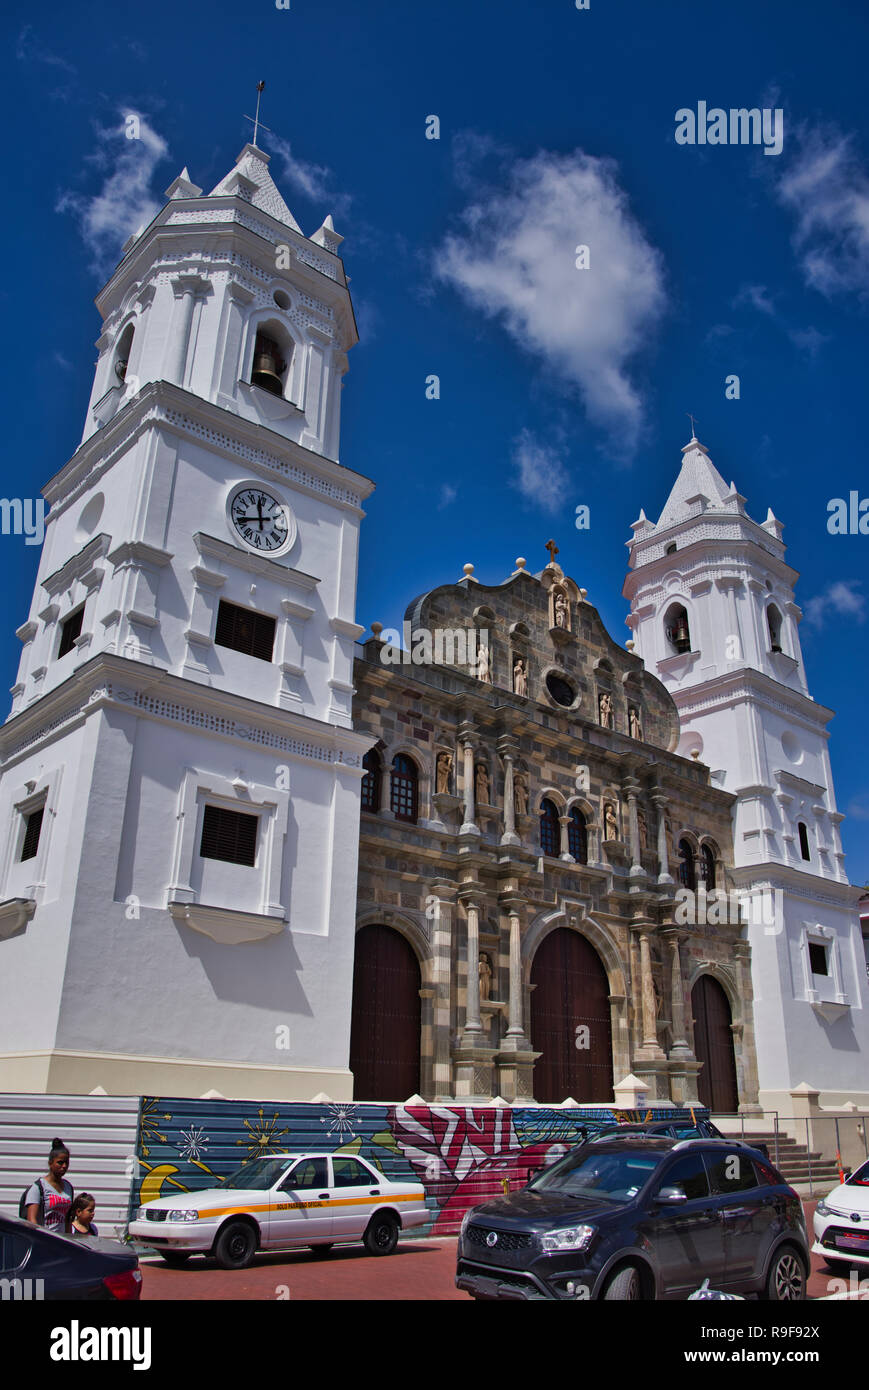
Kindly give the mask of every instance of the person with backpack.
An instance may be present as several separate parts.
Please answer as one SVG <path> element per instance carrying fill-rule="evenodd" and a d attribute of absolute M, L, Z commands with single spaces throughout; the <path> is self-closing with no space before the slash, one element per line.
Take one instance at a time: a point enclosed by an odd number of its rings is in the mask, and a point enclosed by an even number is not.
<path fill-rule="evenodd" d="M 74 1196 L 74 1189 L 65 1177 L 70 1161 L 70 1154 L 61 1138 L 54 1138 L 48 1161 L 48 1173 L 35 1181 L 24 1193 L 19 1204 L 19 1214 L 31 1223 L 60 1234 L 66 1233 L 69 1228 L 69 1216 Z"/>

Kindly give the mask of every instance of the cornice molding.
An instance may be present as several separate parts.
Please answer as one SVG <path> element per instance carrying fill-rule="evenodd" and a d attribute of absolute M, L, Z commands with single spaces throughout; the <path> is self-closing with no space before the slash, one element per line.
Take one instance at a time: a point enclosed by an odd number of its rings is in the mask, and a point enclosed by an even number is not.
<path fill-rule="evenodd" d="M 314 591 L 319 583 L 319 579 L 262 555 L 202 532 L 196 532 L 193 536 L 194 543 L 201 556 L 216 557 L 233 566 L 268 579 L 280 585 L 290 585 L 308 592 Z"/>
<path fill-rule="evenodd" d="M 81 444 L 70 460 L 47 483 L 42 491 L 50 506 L 47 522 L 64 510 L 113 463 L 117 455 L 149 428 L 161 427 L 183 438 L 201 438 L 204 446 L 226 456 L 244 460 L 246 465 L 275 480 L 291 483 L 362 517 L 361 502 L 374 490 L 374 482 L 344 466 L 271 431 L 265 426 L 246 419 L 169 382 L 146 382 L 125 408 Z"/>

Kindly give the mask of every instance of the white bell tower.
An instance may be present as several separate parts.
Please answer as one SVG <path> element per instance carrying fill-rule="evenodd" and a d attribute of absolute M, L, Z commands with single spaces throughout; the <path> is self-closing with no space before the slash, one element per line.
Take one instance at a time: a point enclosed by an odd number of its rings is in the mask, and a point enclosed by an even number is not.
<path fill-rule="evenodd" d="M 248 143 L 231 172 L 206 196 L 183 171 L 153 222 L 127 241 L 122 260 L 96 300 L 103 322 L 82 444 L 44 489 L 51 508 L 30 615 L 18 631 L 23 649 L 11 714 L 0 733 L 0 1089 L 198 1095 L 210 1090 L 237 1097 L 307 1099 L 320 1092 L 347 1099 L 360 786 L 368 740 L 353 733 L 351 712 L 358 532 L 371 482 L 338 462 L 341 381 L 358 334 L 332 218 L 305 237 L 270 176 L 268 154 Z"/>
<path fill-rule="evenodd" d="M 830 711 L 809 696 L 799 637 L 800 610 L 793 599 L 797 573 L 786 563 L 781 524 L 770 509 L 762 525 L 748 517 L 745 498 L 722 478 L 702 444 L 694 436 L 683 449 L 682 468 L 656 525 L 641 514 L 629 543 L 630 569 L 624 588 L 637 652 L 673 694 L 681 717 L 680 753 L 706 762 L 714 781 L 737 797 L 734 812 L 734 882 L 753 902 L 747 933 L 751 943 L 761 1104 L 790 1114 L 792 1089 L 805 1081 L 821 1092 L 821 1104 L 869 1103 L 869 995 L 856 902 L 859 894 L 846 877 L 828 748 Z"/>

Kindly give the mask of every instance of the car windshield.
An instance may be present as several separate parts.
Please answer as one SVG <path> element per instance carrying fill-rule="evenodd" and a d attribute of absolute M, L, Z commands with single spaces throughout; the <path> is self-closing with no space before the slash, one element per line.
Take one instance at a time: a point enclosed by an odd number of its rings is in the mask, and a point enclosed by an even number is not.
<path fill-rule="evenodd" d="M 634 1198 L 659 1166 L 660 1155 L 645 1155 L 632 1151 L 596 1153 L 583 1148 L 567 1155 L 557 1163 L 539 1173 L 528 1186 L 533 1192 L 558 1191 L 568 1195 L 602 1199 L 616 1203 L 626 1203 Z"/>
<path fill-rule="evenodd" d="M 292 1164 L 295 1159 L 283 1156 L 274 1158 L 257 1158 L 245 1164 L 225 1180 L 221 1187 L 233 1189 L 271 1189 Z"/>
<path fill-rule="evenodd" d="M 848 1184 L 852 1185 L 869 1187 L 869 1160 L 857 1169 L 847 1181 Z"/>

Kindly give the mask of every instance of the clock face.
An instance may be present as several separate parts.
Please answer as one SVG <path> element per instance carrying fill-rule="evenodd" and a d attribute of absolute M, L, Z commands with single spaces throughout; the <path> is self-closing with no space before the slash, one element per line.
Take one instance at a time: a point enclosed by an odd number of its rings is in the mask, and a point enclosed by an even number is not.
<path fill-rule="evenodd" d="M 251 549 L 267 553 L 274 552 L 286 547 L 290 529 L 289 509 L 272 495 L 256 486 L 243 487 L 233 495 L 229 508 L 229 514 L 232 525 L 239 536 Z"/>

